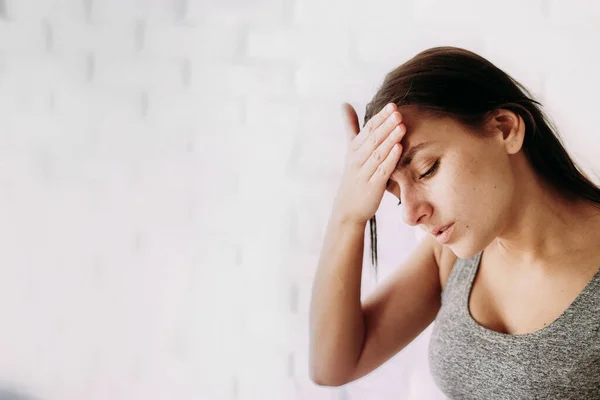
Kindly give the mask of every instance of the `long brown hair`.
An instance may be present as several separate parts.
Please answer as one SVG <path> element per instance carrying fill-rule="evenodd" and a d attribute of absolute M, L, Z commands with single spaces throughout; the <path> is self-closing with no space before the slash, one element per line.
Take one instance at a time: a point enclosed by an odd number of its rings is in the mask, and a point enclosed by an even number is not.
<path fill-rule="evenodd" d="M 500 108 L 510 110 L 522 117 L 525 123 L 525 133 L 523 149 L 537 175 L 569 199 L 588 199 L 600 209 L 600 187 L 591 181 L 569 155 L 565 149 L 563 140 L 554 124 L 543 112 L 541 103 L 535 100 L 525 87 L 486 59 L 466 49 L 447 46 L 426 49 L 387 74 L 372 100 L 366 106 L 363 126 L 387 104 L 393 102 L 399 107 L 408 105 L 416 107 L 427 115 L 450 117 L 484 136 L 483 126 L 491 113 Z M 376 216 L 370 218 L 371 262 L 377 274 L 377 245 Z"/>

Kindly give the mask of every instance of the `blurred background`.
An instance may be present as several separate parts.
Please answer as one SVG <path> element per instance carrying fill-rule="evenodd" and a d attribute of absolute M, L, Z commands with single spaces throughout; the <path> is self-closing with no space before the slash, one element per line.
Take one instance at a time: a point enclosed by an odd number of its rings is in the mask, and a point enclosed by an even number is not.
<path fill-rule="evenodd" d="M 356 108 L 360 119 L 385 74 L 426 48 L 442 45 L 462 46 L 487 58 L 529 88 L 559 128 L 570 153 L 596 183 L 600 169 L 597 94 L 600 90 L 600 3 L 589 0 L 503 0 L 402 0 L 0 0 L 0 389 L 1 399 L 84 400 L 226 399 L 231 400 L 443 399 L 429 373 L 426 354 L 432 325 L 400 353 L 372 373 L 342 387 L 320 387 L 310 381 L 308 371 L 308 309 L 322 238 L 343 167 L 346 142 L 339 105 L 346 100 Z M 422 230 L 405 225 L 392 196 L 386 193 L 378 213 L 379 277 L 377 282 L 369 259 L 369 235 L 366 229 L 362 297 L 368 296 L 404 259 L 420 239 Z"/>

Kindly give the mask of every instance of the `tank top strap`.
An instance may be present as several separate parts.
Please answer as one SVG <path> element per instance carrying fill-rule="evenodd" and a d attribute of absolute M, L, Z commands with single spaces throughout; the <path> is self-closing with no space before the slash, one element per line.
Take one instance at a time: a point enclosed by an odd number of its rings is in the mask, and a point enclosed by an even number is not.
<path fill-rule="evenodd" d="M 471 282 L 474 278 L 476 269 L 483 252 L 483 250 L 474 256 L 467 259 L 457 258 L 445 285 L 444 289 L 441 294 L 442 304 L 446 303 L 451 306 L 457 306 L 461 305 L 466 297 L 471 286 Z"/>

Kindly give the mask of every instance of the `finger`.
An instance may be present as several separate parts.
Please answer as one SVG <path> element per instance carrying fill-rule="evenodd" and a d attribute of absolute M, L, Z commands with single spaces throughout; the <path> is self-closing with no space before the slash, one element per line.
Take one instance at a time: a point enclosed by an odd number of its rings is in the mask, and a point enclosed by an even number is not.
<path fill-rule="evenodd" d="M 360 148 L 362 145 L 370 135 L 374 131 L 394 112 L 398 109 L 396 103 L 389 103 L 379 111 L 376 115 L 369 119 L 355 140 L 357 148 Z"/>
<path fill-rule="evenodd" d="M 343 102 L 342 107 L 343 121 L 348 140 L 350 142 L 358 135 L 360 131 L 360 127 L 358 117 L 356 112 L 354 108 L 349 103 Z"/>
<path fill-rule="evenodd" d="M 394 111 L 375 131 L 371 133 L 356 152 L 356 158 L 360 165 L 365 163 L 371 155 L 390 134 L 398 126 L 402 125 L 402 116 L 398 111 Z"/>
<path fill-rule="evenodd" d="M 400 143 L 395 143 L 386 156 L 385 160 L 378 165 L 374 172 L 369 180 L 373 184 L 385 187 L 397 164 L 402 152 L 402 147 Z"/>
<path fill-rule="evenodd" d="M 405 134 L 406 130 L 405 126 L 402 124 L 398 124 L 392 131 L 384 141 L 373 151 L 365 162 L 361 169 L 361 174 L 364 174 L 365 179 L 370 179 L 376 172 L 380 165 L 389 155 L 391 151 L 396 144 L 402 148 L 400 143 Z"/>

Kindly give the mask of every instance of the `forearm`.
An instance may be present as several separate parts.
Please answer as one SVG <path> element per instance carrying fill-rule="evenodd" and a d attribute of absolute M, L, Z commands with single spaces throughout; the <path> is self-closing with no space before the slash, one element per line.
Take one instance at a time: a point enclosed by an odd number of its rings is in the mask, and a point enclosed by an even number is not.
<path fill-rule="evenodd" d="M 361 350 L 365 332 L 364 322 L 360 299 L 365 223 L 347 222 L 333 214 L 328 223 L 312 288 L 310 311 L 310 366 L 312 379 L 320 384 L 335 385 L 350 375 L 357 362 Z"/>

